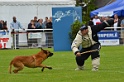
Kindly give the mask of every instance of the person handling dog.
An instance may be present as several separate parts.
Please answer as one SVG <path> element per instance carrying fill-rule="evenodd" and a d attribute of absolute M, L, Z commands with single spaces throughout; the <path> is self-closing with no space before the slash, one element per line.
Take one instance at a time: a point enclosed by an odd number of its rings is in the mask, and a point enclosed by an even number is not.
<path fill-rule="evenodd" d="M 77 34 L 73 42 L 72 43 L 71 48 L 74 53 L 76 57 L 77 68 L 74 70 L 83 70 L 84 68 L 85 59 L 86 61 L 91 54 L 92 64 L 92 71 L 97 71 L 100 64 L 100 57 L 99 53 L 101 46 L 99 40 L 98 42 L 98 38 L 97 33 L 104 29 L 105 27 L 109 27 L 114 24 L 114 20 L 112 19 L 108 20 L 103 22 L 103 23 L 96 25 L 90 26 L 86 26 L 84 25 L 80 27 L 80 29 Z M 82 47 L 81 48 L 81 49 L 78 48 Z"/>

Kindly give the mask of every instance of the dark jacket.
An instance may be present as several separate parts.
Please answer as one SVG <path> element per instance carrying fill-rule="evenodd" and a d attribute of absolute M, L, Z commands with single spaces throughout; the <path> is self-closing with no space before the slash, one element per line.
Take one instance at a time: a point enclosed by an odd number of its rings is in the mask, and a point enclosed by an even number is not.
<path fill-rule="evenodd" d="M 109 27 L 114 24 L 114 20 L 109 20 L 100 24 L 91 26 L 92 33 L 92 37 L 94 41 L 98 42 L 98 38 L 97 33 L 104 29 L 105 27 Z"/>
<path fill-rule="evenodd" d="M 52 22 L 48 22 L 47 24 L 46 22 L 46 29 L 52 29 L 53 27 L 52 26 Z M 53 32 L 51 30 L 47 30 L 46 32 Z"/>
<path fill-rule="evenodd" d="M 4 29 L 3 28 L 1 22 L 0 25 L 0 30 Z"/>
<path fill-rule="evenodd" d="M 36 28 L 32 28 L 32 24 L 30 22 L 28 25 L 28 29 L 34 29 Z M 35 29 L 34 31 L 32 30 L 27 32 L 35 32 Z M 35 25 L 34 24 L 34 26 L 35 26 Z"/>

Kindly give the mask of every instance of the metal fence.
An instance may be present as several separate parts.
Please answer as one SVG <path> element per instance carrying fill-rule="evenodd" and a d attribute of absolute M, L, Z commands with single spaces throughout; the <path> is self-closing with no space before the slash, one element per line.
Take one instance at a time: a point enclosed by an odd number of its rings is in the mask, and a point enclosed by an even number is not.
<path fill-rule="evenodd" d="M 0 38 L 0 44 L 1 44 L 0 48 L 10 48 L 14 49 L 25 48 L 35 48 L 46 47 L 50 48 L 53 47 L 53 33 L 52 31 L 54 30 L 50 29 L 24 29 L 26 30 L 18 29 L 20 30 L 16 30 L 8 31 L 4 30 L 2 31 L 1 29 Z M 4 39 L 7 39 L 8 37 L 9 39 L 8 41 L 4 41 Z"/>
<path fill-rule="evenodd" d="M 32 29 L 28 30 L 30 29 L 26 29 L 26 31 L 17 31 L 17 29 L 14 33 L 10 34 L 13 35 L 13 47 L 14 49 L 23 48 L 35 48 L 46 47 L 50 48 L 53 47 L 53 34 L 52 29 L 34 29 L 36 30 Z"/>
<path fill-rule="evenodd" d="M 0 30 L 0 49 L 3 48 L 19 49 L 20 48 L 38 48 L 43 47 L 52 48 L 54 46 L 53 41 L 53 29 L 27 29 L 23 30 L 22 29 L 18 30 L 9 31 L 5 30 Z M 123 45 L 124 43 L 124 28 L 120 27 L 116 27 L 116 31 L 114 27 L 108 27 L 101 32 L 105 32 L 105 34 L 101 35 L 105 38 L 107 38 L 107 41 L 106 39 L 105 40 L 101 39 L 101 43 L 102 43 L 106 45 Z M 111 32 L 114 34 L 109 33 Z M 117 33 L 118 35 L 115 34 Z M 116 40 L 115 38 L 116 35 Z M 110 36 L 111 36 L 110 38 L 109 36 Z M 114 39 L 113 37 L 114 35 Z M 108 40 L 108 36 L 109 38 Z M 111 38 L 111 41 L 110 39 Z"/>

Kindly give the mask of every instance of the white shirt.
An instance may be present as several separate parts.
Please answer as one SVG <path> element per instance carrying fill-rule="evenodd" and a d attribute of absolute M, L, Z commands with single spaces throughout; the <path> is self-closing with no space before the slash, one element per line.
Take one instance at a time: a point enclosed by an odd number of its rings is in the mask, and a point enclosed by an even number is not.
<path fill-rule="evenodd" d="M 97 22 L 101 22 L 100 19 L 95 19 L 94 17 L 93 22 L 95 26 Z"/>

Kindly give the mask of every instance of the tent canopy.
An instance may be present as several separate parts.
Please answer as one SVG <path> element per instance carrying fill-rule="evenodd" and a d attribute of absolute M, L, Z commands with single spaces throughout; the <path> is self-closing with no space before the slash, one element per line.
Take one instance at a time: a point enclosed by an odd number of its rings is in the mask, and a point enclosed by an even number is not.
<path fill-rule="evenodd" d="M 92 18 L 94 15 L 103 16 L 114 16 L 112 15 L 117 14 L 119 16 L 124 16 L 124 0 L 116 0 L 116 1 L 108 5 L 98 9 L 91 12 L 90 15 Z"/>

